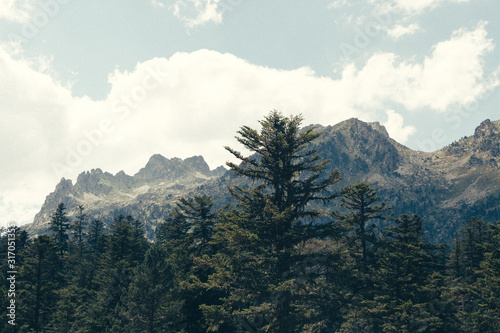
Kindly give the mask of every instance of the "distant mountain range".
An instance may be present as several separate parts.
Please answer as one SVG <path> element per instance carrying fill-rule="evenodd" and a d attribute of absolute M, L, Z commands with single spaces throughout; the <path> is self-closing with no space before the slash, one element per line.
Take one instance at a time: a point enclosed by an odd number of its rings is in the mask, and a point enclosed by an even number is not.
<path fill-rule="evenodd" d="M 315 125 L 323 133 L 314 143 L 321 156 L 330 160 L 329 169 L 339 168 L 343 178 L 335 190 L 347 185 L 363 181 L 369 182 L 378 191 L 380 198 L 393 208 L 395 214 L 420 214 L 427 222 L 427 230 L 431 239 L 438 241 L 447 241 L 453 236 L 459 226 L 472 216 L 478 216 L 488 221 L 500 221 L 500 121 L 493 122 L 486 120 L 477 127 L 473 136 L 464 138 L 438 151 L 429 153 L 411 150 L 390 138 L 385 128 L 378 123 L 366 123 L 353 118 L 332 126 Z M 77 205 L 83 204 L 89 216 L 110 223 L 117 214 L 132 215 L 145 223 L 148 236 L 153 237 L 156 225 L 165 219 L 179 198 L 203 193 L 213 196 L 218 208 L 229 201 L 227 185 L 245 182 L 221 166 L 212 171 L 201 156 L 195 156 L 184 160 L 177 158 L 168 159 L 160 155 L 153 155 L 145 167 L 132 177 L 121 171 L 115 175 L 96 169 L 79 175 L 75 184 L 63 178 L 52 193 L 48 195 L 41 209 L 27 229 L 32 234 L 47 232 L 50 218 L 59 202 L 64 202 L 71 214 Z"/>

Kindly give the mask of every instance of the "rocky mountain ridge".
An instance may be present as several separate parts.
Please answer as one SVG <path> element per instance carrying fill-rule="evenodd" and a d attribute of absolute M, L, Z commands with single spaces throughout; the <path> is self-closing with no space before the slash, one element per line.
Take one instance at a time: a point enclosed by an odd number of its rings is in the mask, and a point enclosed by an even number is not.
<path fill-rule="evenodd" d="M 353 118 L 332 126 L 316 125 L 316 129 L 324 133 L 313 143 L 320 155 L 329 160 L 328 169 L 339 168 L 344 179 L 336 186 L 336 191 L 347 185 L 362 181 L 369 182 L 378 192 L 382 200 L 392 207 L 395 214 L 419 214 L 426 219 L 429 236 L 436 240 L 446 240 L 453 236 L 457 229 L 464 221 L 475 214 L 489 221 L 500 220 L 500 121 L 486 120 L 478 126 L 474 134 L 435 152 L 423 152 L 411 150 L 391 139 L 385 128 L 378 123 L 367 123 Z M 58 202 L 64 202 L 70 210 L 78 204 L 84 204 L 90 216 L 109 222 L 117 213 L 130 214 L 146 222 L 148 233 L 151 237 L 157 223 L 164 219 L 180 197 L 187 197 L 201 193 L 212 195 L 218 207 L 230 201 L 226 188 L 232 184 L 246 181 L 220 167 L 212 171 L 200 155 L 183 160 L 178 158 L 168 159 L 160 155 L 153 155 L 143 169 L 132 177 L 120 172 L 113 176 L 98 169 L 80 174 L 76 183 L 63 179 L 49 196 L 33 223 L 28 229 L 33 233 L 43 232 Z"/>
<path fill-rule="evenodd" d="M 83 172 L 78 176 L 75 185 L 71 180 L 62 178 L 52 193 L 48 195 L 40 212 L 35 216 L 34 221 L 27 229 L 32 233 L 38 233 L 46 231 L 55 207 L 62 201 L 66 206 L 70 216 L 74 213 L 73 209 L 78 205 L 84 204 L 89 217 L 99 219 L 108 222 L 117 214 L 128 214 L 149 219 L 156 223 L 156 216 L 164 218 L 168 209 L 180 198 L 193 191 L 200 185 L 208 181 L 219 177 L 228 170 L 221 166 L 211 171 L 202 156 L 194 156 L 183 160 L 179 158 L 168 159 L 159 154 L 155 154 L 150 158 L 145 167 L 141 169 L 133 176 L 127 175 L 123 170 L 114 175 L 99 169 Z"/>

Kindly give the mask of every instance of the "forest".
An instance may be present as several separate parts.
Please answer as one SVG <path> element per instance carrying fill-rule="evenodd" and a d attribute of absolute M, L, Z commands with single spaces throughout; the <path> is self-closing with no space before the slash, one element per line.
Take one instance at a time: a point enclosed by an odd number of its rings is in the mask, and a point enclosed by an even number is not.
<path fill-rule="evenodd" d="M 286 116 L 273 110 L 260 123 L 260 130 L 242 126 L 237 134 L 237 141 L 250 152 L 249 156 L 230 147 L 225 147 L 240 163 L 226 163 L 233 173 L 251 181 L 252 186 L 228 186 L 233 202 L 216 210 L 212 198 L 206 194 L 180 199 L 176 206 L 156 229 L 154 239 L 147 239 L 142 222 L 132 216 L 117 215 L 110 225 L 88 216 L 82 204 L 71 219 L 63 202 L 59 204 L 50 221 L 50 233 L 32 237 L 21 227 L 4 228 L 0 239 L 2 292 L 0 297 L 4 313 L 0 327 L 2 332 L 241 332 L 500 332 L 500 226 L 474 218 L 462 222 L 463 226 L 450 243 L 437 244 L 426 238 L 425 220 L 409 211 L 397 217 L 372 186 L 365 182 L 337 188 L 343 171 L 324 172 L 327 161 L 309 144 L 321 135 L 313 126 L 302 130 L 302 116 Z"/>

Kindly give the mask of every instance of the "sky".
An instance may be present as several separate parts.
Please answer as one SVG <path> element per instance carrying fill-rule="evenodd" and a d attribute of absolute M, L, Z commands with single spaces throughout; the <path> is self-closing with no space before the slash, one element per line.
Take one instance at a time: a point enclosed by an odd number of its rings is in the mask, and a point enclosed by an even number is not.
<path fill-rule="evenodd" d="M 484 119 L 498 120 L 500 100 L 500 2 L 496 0 L 320 0 L 312 1 L 254 0 L 0 0 L 0 227 L 12 222 L 21 225 L 32 221 L 45 199 L 62 177 L 75 181 L 78 173 L 96 168 L 116 174 L 120 169 L 132 175 L 145 165 L 151 155 L 158 153 L 168 158 L 202 155 L 212 169 L 232 159 L 223 146 L 238 147 L 234 138 L 241 125 L 258 127 L 258 121 L 275 108 L 287 115 L 303 114 L 305 124 L 333 125 L 353 117 L 366 121 L 377 121 L 384 125 L 393 139 L 415 150 L 434 151 L 472 133 Z"/>

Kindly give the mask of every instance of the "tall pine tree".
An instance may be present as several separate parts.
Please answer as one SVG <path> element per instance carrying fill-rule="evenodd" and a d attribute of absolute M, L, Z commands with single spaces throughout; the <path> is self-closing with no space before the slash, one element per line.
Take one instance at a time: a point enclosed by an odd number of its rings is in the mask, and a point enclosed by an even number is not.
<path fill-rule="evenodd" d="M 216 293 L 204 289 L 203 285 L 212 271 L 209 266 L 201 264 L 205 257 L 216 253 L 212 240 L 217 216 L 213 211 L 213 203 L 210 197 L 205 195 L 187 199 L 180 199 L 175 210 L 171 214 L 158 228 L 156 238 L 170 253 L 169 260 L 175 268 L 177 279 L 181 281 L 175 290 L 176 296 L 184 301 L 181 307 L 181 320 L 187 331 L 204 331 L 204 323 L 200 306 L 204 304 L 212 304 L 216 298 Z"/>
<path fill-rule="evenodd" d="M 22 328 L 24 326 L 35 332 L 42 332 L 44 328 L 48 325 L 52 317 L 57 300 L 57 290 L 61 283 L 61 278 L 59 269 L 60 265 L 60 259 L 57 254 L 58 248 L 54 241 L 49 237 L 45 235 L 41 235 L 34 239 L 25 253 L 25 261 L 19 272 L 19 301 L 20 317 L 19 324 Z"/>
<path fill-rule="evenodd" d="M 64 203 L 59 203 L 54 214 L 51 219 L 50 224 L 50 228 L 52 232 L 55 242 L 58 248 L 59 255 L 62 257 L 64 252 L 68 250 L 68 243 L 69 237 L 67 231 L 70 226 L 70 220 L 66 212 L 66 208 Z"/>
<path fill-rule="evenodd" d="M 297 249 L 299 245 L 318 236 L 319 229 L 313 220 L 321 214 L 310 205 L 317 201 L 329 202 L 334 196 L 329 190 L 340 178 L 337 170 L 329 174 L 324 174 L 326 163 L 310 145 L 321 134 L 312 127 L 301 131 L 302 116 L 285 117 L 279 112 L 273 111 L 261 121 L 261 131 L 243 125 L 236 139 L 255 155 L 246 157 L 230 147 L 225 148 L 240 160 L 242 164 L 227 163 L 233 172 L 255 182 L 255 187 L 248 189 L 237 187 L 230 190 L 238 205 L 235 210 L 224 215 L 223 222 L 219 224 L 217 239 L 225 248 L 214 259 L 216 272 L 211 277 L 211 282 L 221 288 L 224 284 L 229 291 L 221 306 L 208 306 L 204 308 L 210 323 L 210 329 L 218 329 L 229 321 L 235 326 L 248 330 L 248 325 L 256 329 L 278 332 L 290 332 L 306 324 L 300 320 L 304 315 L 304 297 L 297 291 L 295 269 L 305 259 Z"/>

